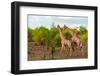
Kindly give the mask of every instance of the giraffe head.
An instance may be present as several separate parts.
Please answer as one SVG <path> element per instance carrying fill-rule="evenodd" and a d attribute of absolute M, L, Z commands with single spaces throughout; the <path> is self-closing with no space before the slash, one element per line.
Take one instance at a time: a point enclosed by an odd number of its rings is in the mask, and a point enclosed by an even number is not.
<path fill-rule="evenodd" d="M 64 29 L 70 29 L 65 25 L 64 25 Z"/>
<path fill-rule="evenodd" d="M 64 30 L 58 25 L 57 24 L 57 29 L 61 31 Z"/>
<path fill-rule="evenodd" d="M 57 28 L 60 28 L 59 24 L 58 26 L 57 24 Z"/>
<path fill-rule="evenodd" d="M 61 29 L 59 25 L 56 26 L 58 27 L 56 28 Z"/>

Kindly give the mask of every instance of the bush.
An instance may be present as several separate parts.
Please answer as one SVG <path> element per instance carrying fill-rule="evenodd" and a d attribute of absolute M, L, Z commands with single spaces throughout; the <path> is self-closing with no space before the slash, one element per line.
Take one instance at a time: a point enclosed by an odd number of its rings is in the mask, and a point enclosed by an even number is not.
<path fill-rule="evenodd" d="M 49 30 L 46 28 L 42 26 L 41 27 L 34 29 L 33 36 L 33 41 L 37 42 L 44 45 L 44 44 L 48 45 L 49 39 Z"/>
<path fill-rule="evenodd" d="M 29 41 L 34 41 L 33 38 L 33 36 L 34 30 L 30 28 L 28 28 L 28 41 L 31 42 Z"/>
<path fill-rule="evenodd" d="M 84 34 L 88 32 L 86 28 L 82 26 L 80 26 L 79 33 L 80 34 Z"/>
<path fill-rule="evenodd" d="M 40 43 L 42 45 L 46 45 L 54 48 L 55 47 L 60 47 L 61 45 L 61 41 L 58 29 L 53 25 L 50 29 L 47 28 L 42 26 L 34 29 L 28 28 L 28 41 L 31 41 Z M 86 28 L 81 26 L 80 25 L 80 29 L 79 30 L 75 29 L 73 31 L 77 33 L 81 40 L 85 42 L 87 47 L 88 39 L 88 32 Z M 65 29 L 61 28 L 64 29 L 62 31 L 64 34 L 66 38 L 70 40 L 72 36 L 71 36 L 70 32 Z"/>
<path fill-rule="evenodd" d="M 72 36 L 71 36 L 70 32 L 65 29 L 63 31 L 65 37 L 70 40 Z"/>

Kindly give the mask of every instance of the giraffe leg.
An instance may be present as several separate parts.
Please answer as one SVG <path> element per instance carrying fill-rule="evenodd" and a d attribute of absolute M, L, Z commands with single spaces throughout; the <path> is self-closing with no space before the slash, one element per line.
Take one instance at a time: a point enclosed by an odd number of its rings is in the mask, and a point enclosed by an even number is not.
<path fill-rule="evenodd" d="M 72 44 L 71 42 L 69 48 L 70 46 L 70 56 L 72 56 Z"/>
<path fill-rule="evenodd" d="M 71 57 L 72 53 L 72 49 L 71 44 L 70 42 L 68 46 L 69 48 L 69 54 Z"/>
<path fill-rule="evenodd" d="M 66 46 L 68 46 L 69 50 L 69 54 L 71 57 L 72 51 L 71 42 L 69 41 L 70 42 L 66 42 Z"/>
<path fill-rule="evenodd" d="M 84 56 L 84 53 L 82 48 L 82 56 Z"/>
<path fill-rule="evenodd" d="M 61 49 L 60 54 L 62 54 L 62 52 L 64 49 L 64 45 L 63 43 Z"/>
<path fill-rule="evenodd" d="M 81 48 L 82 56 L 84 56 L 84 52 L 82 46 Z"/>
<path fill-rule="evenodd" d="M 83 45 L 81 41 L 80 46 L 79 44 L 82 54 L 82 56 L 84 56 Z"/>
<path fill-rule="evenodd" d="M 70 46 L 70 56 L 72 56 L 72 48 Z"/>
<path fill-rule="evenodd" d="M 65 45 L 64 41 L 61 41 L 62 46 L 61 47 L 62 52 L 63 51 L 65 46 Z"/>

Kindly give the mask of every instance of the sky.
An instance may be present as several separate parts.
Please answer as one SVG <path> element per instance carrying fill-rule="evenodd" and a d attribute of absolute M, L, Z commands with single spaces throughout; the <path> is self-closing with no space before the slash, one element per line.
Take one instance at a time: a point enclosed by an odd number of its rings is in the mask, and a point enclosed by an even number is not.
<path fill-rule="evenodd" d="M 46 16 L 42 15 L 28 15 L 28 27 L 33 28 L 33 29 L 38 27 L 41 26 L 46 26 L 44 27 L 50 28 L 53 22 L 56 27 L 58 24 L 62 27 L 64 26 L 64 24 L 69 27 L 71 28 L 80 27 L 78 26 L 83 26 L 87 28 L 88 26 L 88 17 L 84 17 L 74 16 L 48 16 L 44 15 Z"/>

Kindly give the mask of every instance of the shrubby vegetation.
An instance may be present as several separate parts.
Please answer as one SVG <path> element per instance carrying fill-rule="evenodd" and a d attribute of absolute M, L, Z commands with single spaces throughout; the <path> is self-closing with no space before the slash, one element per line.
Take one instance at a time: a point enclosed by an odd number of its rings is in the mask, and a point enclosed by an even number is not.
<path fill-rule="evenodd" d="M 57 28 L 56 26 L 55 28 L 54 24 L 50 29 L 47 28 L 42 26 L 37 28 L 33 29 L 29 27 L 28 30 L 28 41 L 31 42 L 37 42 L 41 44 L 41 45 L 45 45 L 50 46 L 53 48 L 53 47 L 57 47 L 61 46 L 60 40 L 61 41 L 60 39 L 59 32 Z M 78 35 L 83 42 L 85 42 L 85 43 L 87 47 L 88 37 L 88 32 L 86 28 L 82 26 L 81 25 L 79 29 L 74 29 L 76 33 L 77 32 Z M 67 39 L 71 39 L 71 35 L 67 30 L 63 30 L 64 34 L 65 35 Z"/>

